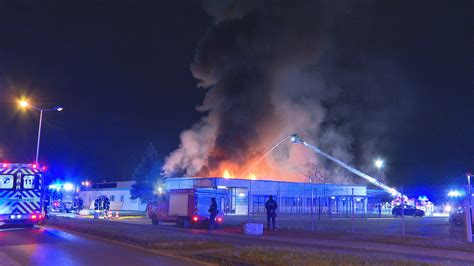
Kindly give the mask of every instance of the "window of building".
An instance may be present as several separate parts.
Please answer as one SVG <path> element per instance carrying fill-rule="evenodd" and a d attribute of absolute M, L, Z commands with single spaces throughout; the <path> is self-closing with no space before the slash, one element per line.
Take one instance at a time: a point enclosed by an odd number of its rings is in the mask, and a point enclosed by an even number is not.
<path fill-rule="evenodd" d="M 121 195 L 120 198 L 120 202 L 124 202 L 124 195 Z"/>
<path fill-rule="evenodd" d="M 115 196 L 113 195 L 110 196 L 110 201 L 113 202 L 111 201 L 115 201 Z"/>

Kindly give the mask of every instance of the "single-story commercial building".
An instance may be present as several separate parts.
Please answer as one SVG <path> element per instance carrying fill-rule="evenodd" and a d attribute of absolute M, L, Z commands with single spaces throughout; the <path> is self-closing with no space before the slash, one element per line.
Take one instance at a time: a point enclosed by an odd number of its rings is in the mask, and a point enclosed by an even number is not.
<path fill-rule="evenodd" d="M 84 209 L 94 209 L 94 202 L 96 198 L 103 195 L 107 196 L 110 200 L 110 206 L 111 210 L 130 211 L 145 211 L 146 207 L 146 203 L 138 199 L 131 200 L 130 190 L 135 181 L 123 181 L 121 182 L 110 182 L 93 184 L 91 187 L 80 191 L 79 194 L 84 202 Z"/>
<path fill-rule="evenodd" d="M 357 213 L 367 213 L 367 205 L 368 201 L 367 190 L 366 186 L 349 185 L 304 183 L 262 180 L 235 179 L 233 178 L 226 179 L 222 178 L 200 178 L 178 177 L 176 178 L 168 178 L 165 183 L 167 191 L 174 189 L 203 188 L 207 188 L 224 189 L 228 191 L 227 201 L 223 203 L 226 214 L 246 215 L 249 208 L 252 213 L 265 213 L 264 203 L 271 194 L 279 206 L 278 213 L 310 213 L 347 214 L 354 212 Z M 250 202 L 247 200 L 251 198 Z"/>
<path fill-rule="evenodd" d="M 227 190 L 228 193 L 225 202 L 220 203 L 227 214 L 246 215 L 249 209 L 251 213 L 265 213 L 264 205 L 270 194 L 278 202 L 278 213 L 312 213 L 339 214 L 364 213 L 368 213 L 369 199 L 366 186 L 354 185 L 324 184 L 289 182 L 265 180 L 254 180 L 231 178 L 227 179 L 218 177 L 206 178 L 174 177 L 166 180 L 163 190 L 167 191 L 175 189 L 207 188 Z M 125 181 L 123 182 L 112 182 L 95 184 L 90 188 L 80 192 L 85 207 L 92 209 L 94 201 L 98 196 L 105 195 L 111 200 L 111 210 L 125 210 L 144 211 L 147 203 L 130 199 L 130 190 L 135 181 Z"/>

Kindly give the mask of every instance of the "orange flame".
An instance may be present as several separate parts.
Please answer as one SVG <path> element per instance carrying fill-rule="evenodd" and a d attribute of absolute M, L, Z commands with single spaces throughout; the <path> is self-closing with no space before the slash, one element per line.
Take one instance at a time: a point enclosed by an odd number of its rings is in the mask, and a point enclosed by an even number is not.
<path fill-rule="evenodd" d="M 252 173 L 248 175 L 247 178 L 247 179 L 256 180 L 257 178 L 257 176 L 253 173 Z"/>
<path fill-rule="evenodd" d="M 307 158 L 314 158 L 312 151 L 298 146 L 290 150 L 291 154 L 290 155 L 291 160 L 282 162 L 275 160 L 270 157 L 255 164 L 259 157 L 255 155 L 250 157 L 247 161 L 234 162 L 226 160 L 222 161 L 216 166 L 212 167 L 208 172 L 201 176 L 196 177 L 220 177 L 228 179 L 236 179 L 234 178 L 253 180 L 271 180 L 290 181 L 294 182 L 306 180 L 306 175 L 301 166 L 303 161 L 304 163 Z"/>
<path fill-rule="evenodd" d="M 231 178 L 235 178 L 234 177 L 230 172 L 228 169 L 225 169 L 222 175 L 225 179 Z"/>

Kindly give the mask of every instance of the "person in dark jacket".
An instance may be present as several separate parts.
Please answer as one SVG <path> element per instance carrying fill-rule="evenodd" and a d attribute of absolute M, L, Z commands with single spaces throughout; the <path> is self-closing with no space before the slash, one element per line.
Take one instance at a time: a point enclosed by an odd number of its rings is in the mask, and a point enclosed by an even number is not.
<path fill-rule="evenodd" d="M 49 209 L 51 208 L 50 205 L 50 201 L 51 197 L 49 193 L 47 194 L 46 194 L 43 200 L 43 207 L 45 215 L 45 218 L 48 219 L 49 219 Z"/>
<path fill-rule="evenodd" d="M 209 209 L 210 217 L 208 229 L 210 231 L 213 229 L 216 217 L 218 213 L 217 204 L 216 200 L 213 196 L 211 199 L 211 204 Z"/>
<path fill-rule="evenodd" d="M 272 222 L 273 230 L 276 230 L 275 223 L 276 214 L 276 210 L 278 207 L 278 206 L 275 200 L 272 199 L 274 198 L 270 195 L 268 200 L 266 201 L 265 205 L 267 216 L 267 228 L 270 229 L 270 219 Z"/>

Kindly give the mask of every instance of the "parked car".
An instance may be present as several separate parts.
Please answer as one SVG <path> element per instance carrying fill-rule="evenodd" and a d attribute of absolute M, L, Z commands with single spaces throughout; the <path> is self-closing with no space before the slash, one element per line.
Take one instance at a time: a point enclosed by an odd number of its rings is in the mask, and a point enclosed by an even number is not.
<path fill-rule="evenodd" d="M 465 225 L 466 217 L 464 210 L 464 207 L 460 207 L 450 213 L 449 219 L 449 223 L 454 226 L 463 226 Z M 472 215 L 472 220 L 473 226 L 474 228 L 474 212 Z"/>
<path fill-rule="evenodd" d="M 392 210 L 392 214 L 394 217 L 401 216 L 402 216 L 402 210 L 404 215 L 404 216 L 423 217 L 425 214 L 426 213 L 422 210 L 416 208 L 416 207 L 408 205 L 397 205 L 399 206 L 395 206 Z"/>

